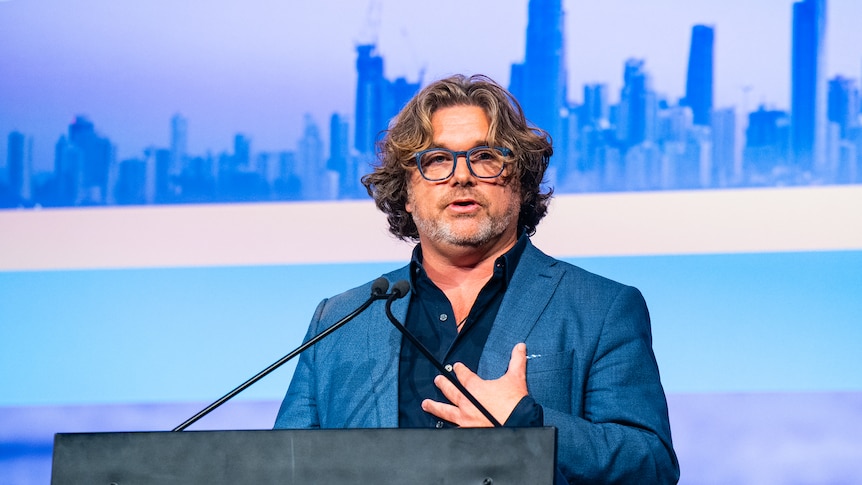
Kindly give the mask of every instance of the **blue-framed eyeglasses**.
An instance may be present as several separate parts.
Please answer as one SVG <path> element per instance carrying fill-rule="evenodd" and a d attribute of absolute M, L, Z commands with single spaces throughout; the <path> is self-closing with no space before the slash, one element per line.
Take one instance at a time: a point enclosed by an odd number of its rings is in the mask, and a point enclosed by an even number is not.
<path fill-rule="evenodd" d="M 473 176 L 483 179 L 492 179 L 501 175 L 508 160 L 512 153 L 510 149 L 503 147 L 478 146 L 466 151 L 454 151 L 443 148 L 433 148 L 421 151 L 415 155 L 418 168 L 421 175 L 428 181 L 435 182 L 447 180 L 454 174 L 458 157 L 465 157 L 468 169 Z"/>

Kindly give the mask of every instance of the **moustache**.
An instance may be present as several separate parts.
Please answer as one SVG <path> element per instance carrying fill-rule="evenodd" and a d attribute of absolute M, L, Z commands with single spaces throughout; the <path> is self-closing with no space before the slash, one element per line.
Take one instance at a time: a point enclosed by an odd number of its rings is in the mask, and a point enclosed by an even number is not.
<path fill-rule="evenodd" d="M 467 188 L 461 188 L 459 189 L 455 189 L 451 192 L 446 194 L 441 201 L 441 207 L 446 207 L 453 203 L 454 201 L 468 199 L 483 207 L 487 206 L 487 198 L 480 192 Z"/>

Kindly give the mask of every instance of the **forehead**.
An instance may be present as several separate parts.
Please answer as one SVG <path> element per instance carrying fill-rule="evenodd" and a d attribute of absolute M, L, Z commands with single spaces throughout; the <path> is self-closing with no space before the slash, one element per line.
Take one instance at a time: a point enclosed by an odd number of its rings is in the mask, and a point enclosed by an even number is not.
<path fill-rule="evenodd" d="M 432 114 L 431 119 L 432 137 L 435 144 L 444 145 L 450 143 L 460 145 L 466 143 L 483 142 L 488 139 L 490 123 L 487 115 L 481 107 L 469 105 L 459 105 L 441 108 Z"/>

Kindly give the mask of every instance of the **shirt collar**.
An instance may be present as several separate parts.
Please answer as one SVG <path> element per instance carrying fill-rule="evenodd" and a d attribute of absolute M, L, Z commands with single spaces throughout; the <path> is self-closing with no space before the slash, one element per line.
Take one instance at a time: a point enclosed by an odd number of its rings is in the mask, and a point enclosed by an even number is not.
<path fill-rule="evenodd" d="M 525 231 L 522 231 L 515 245 L 502 255 L 495 260 L 494 269 L 494 274 L 498 276 L 498 271 L 502 268 L 504 271 L 503 275 L 506 287 L 512 279 L 518 263 L 527 245 L 528 236 Z M 421 244 L 417 244 L 413 249 L 410 265 L 410 271 L 411 283 L 415 285 L 415 277 L 419 274 L 424 274 L 424 270 L 422 267 L 422 253 Z"/>

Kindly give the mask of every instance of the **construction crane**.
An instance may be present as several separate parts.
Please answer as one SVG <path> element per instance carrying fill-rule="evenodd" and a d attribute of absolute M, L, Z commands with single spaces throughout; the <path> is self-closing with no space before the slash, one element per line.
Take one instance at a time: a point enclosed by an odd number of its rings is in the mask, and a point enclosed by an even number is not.
<path fill-rule="evenodd" d="M 358 45 L 376 45 L 378 40 L 380 23 L 382 12 L 382 0 L 370 0 L 369 3 L 365 23 L 360 33 L 358 41 Z"/>

